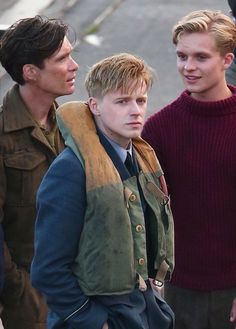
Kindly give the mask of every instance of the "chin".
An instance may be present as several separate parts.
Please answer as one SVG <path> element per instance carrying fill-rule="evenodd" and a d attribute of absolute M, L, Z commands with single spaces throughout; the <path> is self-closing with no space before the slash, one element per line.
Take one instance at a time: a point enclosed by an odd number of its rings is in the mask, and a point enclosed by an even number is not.
<path fill-rule="evenodd" d="M 74 89 L 72 90 L 68 90 L 63 93 L 62 96 L 65 95 L 70 95 L 74 93 Z"/>
<path fill-rule="evenodd" d="M 137 132 L 137 133 L 132 134 L 132 136 L 130 136 L 131 139 L 139 137 L 141 134 L 141 132 Z"/>

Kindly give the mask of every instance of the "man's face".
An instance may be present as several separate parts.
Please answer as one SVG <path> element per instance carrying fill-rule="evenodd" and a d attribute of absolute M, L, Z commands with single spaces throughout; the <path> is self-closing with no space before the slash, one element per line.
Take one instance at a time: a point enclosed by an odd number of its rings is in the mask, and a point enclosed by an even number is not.
<path fill-rule="evenodd" d="M 145 114 L 147 107 L 147 97 L 146 84 L 141 84 L 131 93 L 123 93 L 119 90 L 107 93 L 102 99 L 94 98 L 90 99 L 90 107 L 94 115 L 99 128 L 112 140 L 121 146 L 126 148 L 132 139 L 140 135 L 143 127 Z"/>
<path fill-rule="evenodd" d="M 185 33 L 180 38 L 176 47 L 177 59 L 177 64 L 178 70 L 182 77 L 184 83 L 187 89 L 195 99 L 208 101 L 206 100 L 215 101 L 222 98 L 221 96 L 225 89 L 225 70 L 228 68 L 232 61 L 232 55 L 230 52 L 224 56 L 222 56 L 216 47 L 213 35 L 209 33 Z"/>
<path fill-rule="evenodd" d="M 49 58 L 45 59 L 43 63 L 43 68 L 37 70 L 37 88 L 41 89 L 41 91 L 50 94 L 55 98 L 59 96 L 73 94 L 75 87 L 75 80 L 76 72 L 78 69 L 78 65 L 71 56 L 72 48 L 71 44 L 65 36 L 61 48 L 57 51 Z"/>

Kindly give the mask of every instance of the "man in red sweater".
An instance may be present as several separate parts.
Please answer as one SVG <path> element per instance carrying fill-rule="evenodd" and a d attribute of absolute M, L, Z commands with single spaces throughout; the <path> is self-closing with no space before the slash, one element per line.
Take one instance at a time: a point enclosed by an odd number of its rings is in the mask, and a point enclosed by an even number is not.
<path fill-rule="evenodd" d="M 234 85 L 236 85 L 236 57 L 235 57 L 230 67 L 227 69 L 226 74 L 226 79 L 227 83 Z M 235 24 L 236 24 L 236 0 L 227 0 L 228 4 L 230 8 L 230 13 L 231 17 Z M 236 49 L 234 49 L 234 56 L 236 56 Z"/>
<path fill-rule="evenodd" d="M 143 130 L 142 137 L 152 145 L 162 165 L 169 188 L 175 224 L 175 249 L 176 263 L 171 282 L 165 288 L 165 297 L 175 312 L 176 318 L 176 329 L 223 329 L 234 328 L 229 318 L 233 299 L 236 295 L 236 88 L 226 85 L 225 72 L 234 59 L 233 51 L 236 45 L 236 27 L 229 17 L 218 11 L 201 10 L 193 12 L 184 17 L 173 27 L 173 42 L 176 46 L 177 62 L 177 67 L 185 85 L 186 89 L 175 101 L 148 119 Z"/>

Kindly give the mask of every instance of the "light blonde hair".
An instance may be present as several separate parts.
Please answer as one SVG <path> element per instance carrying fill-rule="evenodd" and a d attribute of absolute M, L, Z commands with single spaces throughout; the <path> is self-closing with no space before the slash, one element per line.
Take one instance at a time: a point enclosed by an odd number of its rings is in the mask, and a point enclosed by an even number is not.
<path fill-rule="evenodd" d="M 176 46 L 182 34 L 187 33 L 201 33 L 210 32 L 214 37 L 216 46 L 221 55 L 225 55 L 226 53 L 233 52 L 236 45 L 236 27 L 234 23 L 230 17 L 218 10 L 215 11 L 211 10 L 197 10 L 199 11 L 194 11 L 185 16 L 173 27 L 172 34 L 172 40 Z"/>
<path fill-rule="evenodd" d="M 152 68 L 141 58 L 137 56 L 127 53 L 119 53 L 101 60 L 90 68 L 85 80 L 85 86 L 87 90 L 89 97 L 96 97 L 100 98 L 109 92 L 120 90 L 125 93 L 127 92 L 131 93 L 135 90 L 137 86 L 145 84 L 148 92 L 152 85 L 154 76 Z"/>

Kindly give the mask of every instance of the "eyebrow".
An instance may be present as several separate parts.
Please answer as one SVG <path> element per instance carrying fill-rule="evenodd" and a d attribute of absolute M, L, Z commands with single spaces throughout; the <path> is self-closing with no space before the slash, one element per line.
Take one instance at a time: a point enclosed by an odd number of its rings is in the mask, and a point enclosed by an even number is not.
<path fill-rule="evenodd" d="M 203 50 L 202 51 L 198 51 L 190 54 L 195 56 L 198 55 L 196 56 L 201 55 L 210 55 L 209 52 L 207 52 Z M 179 50 L 177 50 L 176 53 L 178 55 L 182 54 L 185 55 L 187 54 L 187 52 Z"/>
<path fill-rule="evenodd" d="M 126 99 L 124 100 L 129 100 L 133 98 L 134 96 L 132 95 L 123 95 L 125 96 L 120 96 L 115 99 L 118 100 L 122 100 Z M 142 95 L 139 95 L 135 96 L 136 99 L 145 99 L 145 101 L 148 97 L 149 96 Z"/>

